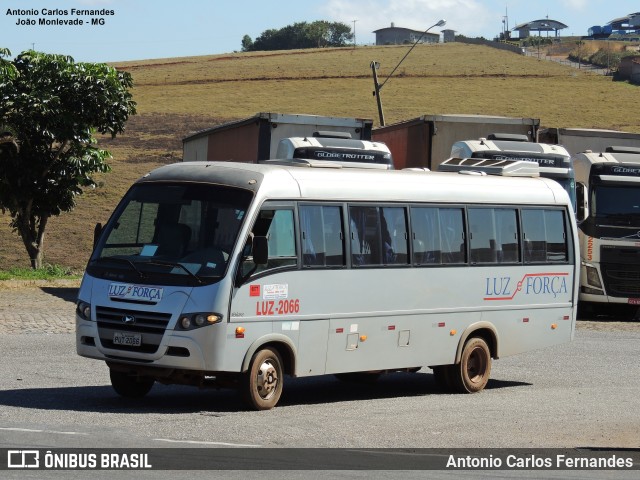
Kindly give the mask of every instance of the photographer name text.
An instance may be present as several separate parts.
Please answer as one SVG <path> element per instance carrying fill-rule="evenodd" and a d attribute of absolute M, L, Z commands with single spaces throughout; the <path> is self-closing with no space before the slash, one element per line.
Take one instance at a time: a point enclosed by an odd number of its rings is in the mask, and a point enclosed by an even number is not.
<path fill-rule="evenodd" d="M 111 9 L 78 9 L 74 8 L 68 9 L 51 8 L 35 9 L 16 9 L 8 8 L 5 13 L 5 17 L 15 17 L 15 25 L 20 26 L 78 26 L 89 25 L 98 26 L 105 25 L 108 18 L 115 16 L 115 11 Z"/>

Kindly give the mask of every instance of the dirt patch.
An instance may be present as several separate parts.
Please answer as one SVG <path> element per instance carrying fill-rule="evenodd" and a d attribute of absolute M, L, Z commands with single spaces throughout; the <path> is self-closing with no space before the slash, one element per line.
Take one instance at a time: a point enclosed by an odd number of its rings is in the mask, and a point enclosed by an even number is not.
<path fill-rule="evenodd" d="M 612 332 L 629 332 L 640 333 L 640 320 L 621 321 L 599 320 L 597 321 L 585 321 L 581 320 L 577 322 L 576 329 L 579 330 L 593 331 Z"/>
<path fill-rule="evenodd" d="M 169 114 L 161 114 L 154 113 L 136 115 L 130 118 L 127 123 L 125 133 L 113 139 L 108 136 L 99 137 L 100 146 L 108 150 L 114 148 L 133 149 L 143 152 L 148 152 L 152 155 L 160 158 L 161 163 L 166 163 L 162 159 L 163 155 L 167 163 L 180 160 L 182 156 L 182 139 L 192 133 L 216 125 L 229 121 L 229 119 L 197 115 Z M 122 159 L 127 162 L 140 162 L 139 158 L 131 157 Z"/>

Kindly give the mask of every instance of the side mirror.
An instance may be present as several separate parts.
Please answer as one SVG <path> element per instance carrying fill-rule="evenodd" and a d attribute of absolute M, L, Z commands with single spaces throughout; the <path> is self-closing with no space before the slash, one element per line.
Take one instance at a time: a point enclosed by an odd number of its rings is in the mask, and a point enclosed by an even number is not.
<path fill-rule="evenodd" d="M 95 249 L 102 233 L 103 229 L 103 225 L 100 223 L 96 223 L 95 228 L 94 226 L 93 244 L 93 248 Z"/>
<path fill-rule="evenodd" d="M 582 222 L 588 218 L 589 214 L 588 195 L 586 186 L 582 183 L 577 183 L 576 188 L 576 203 L 577 208 L 576 219 L 578 222 Z"/>
<path fill-rule="evenodd" d="M 253 239 L 252 248 L 252 252 L 253 260 L 256 265 L 266 265 L 268 262 L 268 240 L 266 236 L 255 236 Z"/>

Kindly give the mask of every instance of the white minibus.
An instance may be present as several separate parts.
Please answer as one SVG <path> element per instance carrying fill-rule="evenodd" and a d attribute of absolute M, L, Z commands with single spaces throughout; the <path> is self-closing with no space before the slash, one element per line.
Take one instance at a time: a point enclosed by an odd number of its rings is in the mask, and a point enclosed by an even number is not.
<path fill-rule="evenodd" d="M 96 228 L 95 246 L 79 291 L 76 313 L 77 354 L 107 362 L 114 391 L 125 397 L 143 397 L 155 383 L 237 386 L 252 409 L 269 409 L 278 404 L 286 377 L 333 374 L 343 379 L 374 379 L 385 372 L 432 370 L 437 382 L 449 391 L 478 392 L 488 384 L 493 359 L 571 341 L 575 328 L 579 262 L 576 225 L 569 196 L 557 182 L 543 178 L 511 178 L 453 173 L 343 168 L 336 164 L 306 162 L 294 166 L 220 162 L 191 162 L 164 166 L 144 176 L 130 188 L 104 227 Z"/>

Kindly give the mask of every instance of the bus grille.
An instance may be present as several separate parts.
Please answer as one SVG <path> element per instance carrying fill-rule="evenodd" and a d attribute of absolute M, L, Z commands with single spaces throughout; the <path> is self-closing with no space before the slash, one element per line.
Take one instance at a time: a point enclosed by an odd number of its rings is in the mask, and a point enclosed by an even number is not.
<path fill-rule="evenodd" d="M 167 326 L 171 317 L 171 313 L 163 313 L 129 310 L 106 307 L 96 307 L 96 317 L 101 344 L 105 347 L 112 349 L 145 353 L 154 353 L 157 351 Z M 142 342 L 140 346 L 131 346 L 114 344 L 113 340 L 115 331 L 127 334 L 140 334 Z M 128 324 L 124 322 L 125 317 L 131 317 L 135 319 L 134 323 Z"/>
<path fill-rule="evenodd" d="M 640 270 L 637 265 L 605 264 L 601 264 L 605 290 L 608 295 L 616 297 L 640 297 Z"/>

